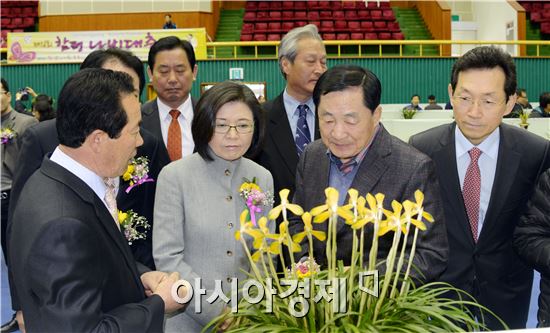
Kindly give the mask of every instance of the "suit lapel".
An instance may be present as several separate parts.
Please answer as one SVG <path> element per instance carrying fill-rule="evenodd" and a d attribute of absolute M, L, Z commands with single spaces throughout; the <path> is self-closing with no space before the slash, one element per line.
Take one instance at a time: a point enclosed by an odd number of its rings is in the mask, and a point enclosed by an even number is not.
<path fill-rule="evenodd" d="M 142 107 L 142 126 L 147 130 L 155 135 L 160 142 L 164 142 L 162 135 L 161 129 L 160 118 L 158 110 L 157 100 L 156 98 L 149 102 Z"/>
<path fill-rule="evenodd" d="M 279 153 L 280 158 L 294 177 L 296 173 L 295 169 L 298 162 L 298 156 L 296 151 L 296 147 L 291 129 L 288 120 L 287 113 L 286 115 L 282 94 L 277 97 L 274 103 L 270 120 L 273 129 L 269 134 L 272 138 L 272 142 L 279 142 L 275 146 Z"/>
<path fill-rule="evenodd" d="M 484 221 L 482 230 L 480 234 L 480 241 L 484 234 L 490 232 L 490 228 L 494 227 L 497 221 L 498 213 L 501 212 L 511 189 L 512 181 L 509 181 L 517 174 L 522 154 L 517 148 L 513 139 L 509 136 L 505 126 L 500 126 L 500 140 L 495 177 L 488 208 Z"/>
<path fill-rule="evenodd" d="M 456 150 L 454 134 L 456 122 L 448 125 L 448 132 L 440 138 L 440 149 L 433 154 L 432 158 L 435 164 L 440 169 L 439 176 L 439 180 L 442 190 L 446 195 L 442 196 L 450 201 L 443 203 L 452 208 L 454 217 L 455 215 L 464 239 L 468 239 L 472 246 L 475 246 L 468 218 L 466 211 L 461 188 L 456 161 Z"/>

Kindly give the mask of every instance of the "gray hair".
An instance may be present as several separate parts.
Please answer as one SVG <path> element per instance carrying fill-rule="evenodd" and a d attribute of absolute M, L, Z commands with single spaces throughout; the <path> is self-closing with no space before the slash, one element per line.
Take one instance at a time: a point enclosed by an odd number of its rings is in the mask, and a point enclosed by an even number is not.
<path fill-rule="evenodd" d="M 292 64 L 297 56 L 297 44 L 300 40 L 309 38 L 317 40 L 322 43 L 323 41 L 320 35 L 319 35 L 317 26 L 313 24 L 309 24 L 302 27 L 295 28 L 289 31 L 282 39 L 279 46 L 279 55 L 278 59 L 281 72 L 286 80 L 286 75 L 283 70 L 282 63 L 283 58 L 288 59 Z"/>

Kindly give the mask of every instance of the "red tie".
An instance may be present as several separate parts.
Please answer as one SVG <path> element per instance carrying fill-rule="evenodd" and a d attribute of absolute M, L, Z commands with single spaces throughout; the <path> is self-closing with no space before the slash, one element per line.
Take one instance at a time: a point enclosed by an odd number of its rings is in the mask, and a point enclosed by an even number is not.
<path fill-rule="evenodd" d="M 477 242 L 478 238 L 478 225 L 479 215 L 480 195 L 481 183 L 480 170 L 478 164 L 478 160 L 482 152 L 479 148 L 474 147 L 468 152 L 470 156 L 471 160 L 466 172 L 463 188 L 463 196 L 466 209 L 469 220 L 474 241 Z"/>
<path fill-rule="evenodd" d="M 172 162 L 173 161 L 181 159 L 182 155 L 181 133 L 181 129 L 178 120 L 179 114 L 180 116 L 180 111 L 176 110 L 172 110 L 168 113 L 171 115 L 172 119 L 168 129 L 167 149 L 170 158 Z"/>

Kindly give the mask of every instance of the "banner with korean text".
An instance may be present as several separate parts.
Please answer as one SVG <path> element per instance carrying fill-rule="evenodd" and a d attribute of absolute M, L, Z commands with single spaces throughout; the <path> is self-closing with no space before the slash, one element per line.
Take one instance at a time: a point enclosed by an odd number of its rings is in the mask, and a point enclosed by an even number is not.
<path fill-rule="evenodd" d="M 147 61 L 149 49 L 158 39 L 169 36 L 176 36 L 183 40 L 188 40 L 193 46 L 197 60 L 207 59 L 206 44 L 206 31 L 203 27 L 195 29 L 175 29 L 165 30 L 161 29 L 143 30 L 99 31 L 86 31 L 66 32 L 8 33 L 7 64 L 38 64 L 61 63 L 81 63 L 89 53 L 95 50 L 115 47 L 130 51 L 143 61 Z"/>

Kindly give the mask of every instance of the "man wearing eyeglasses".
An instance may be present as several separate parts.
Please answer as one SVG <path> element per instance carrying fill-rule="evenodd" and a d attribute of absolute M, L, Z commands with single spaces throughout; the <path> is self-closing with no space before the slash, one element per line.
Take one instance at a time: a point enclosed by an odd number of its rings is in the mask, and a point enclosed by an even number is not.
<path fill-rule="evenodd" d="M 453 108 L 455 122 L 436 127 L 411 137 L 410 143 L 431 157 L 435 163 L 442 195 L 450 250 L 447 268 L 441 279 L 467 292 L 481 304 L 491 310 L 511 328 L 524 328 L 527 319 L 533 275 L 533 271 L 522 262 L 512 248 L 513 232 L 531 194 L 541 172 L 550 167 L 550 145 L 548 141 L 517 127 L 501 123 L 504 116 L 510 113 L 516 102 L 516 68 L 511 56 L 496 47 L 482 46 L 469 51 L 456 61 L 453 67 L 451 81 L 448 89 Z M 484 321 L 489 330 L 503 329 L 503 324 L 489 313 L 476 314 L 479 320 Z"/>

